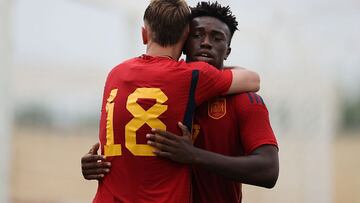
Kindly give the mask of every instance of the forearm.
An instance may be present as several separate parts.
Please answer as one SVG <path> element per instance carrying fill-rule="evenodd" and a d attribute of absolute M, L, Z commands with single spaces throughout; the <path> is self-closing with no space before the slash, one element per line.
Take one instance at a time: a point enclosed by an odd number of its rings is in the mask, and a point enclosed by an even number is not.
<path fill-rule="evenodd" d="M 236 68 L 231 70 L 233 75 L 233 80 L 231 85 L 227 93 L 227 94 L 231 94 L 245 92 L 257 92 L 260 88 L 260 77 L 256 72 L 244 69 Z"/>
<path fill-rule="evenodd" d="M 187 129 L 183 130 L 183 136 L 178 136 L 169 132 L 158 130 L 153 130 L 153 134 L 148 134 L 147 137 L 150 140 L 146 143 L 158 149 L 153 152 L 159 156 L 181 163 L 199 166 L 212 171 L 222 176 L 244 183 L 264 187 L 271 188 L 275 185 L 278 175 L 278 152 L 277 147 L 270 145 L 263 145 L 254 150 L 250 155 L 234 157 L 226 156 L 201 149 L 193 146 L 191 142 L 191 136 Z"/>
<path fill-rule="evenodd" d="M 197 149 L 194 158 L 193 164 L 214 172 L 222 176 L 226 177 L 230 179 L 244 183 L 268 188 L 272 188 L 275 184 L 278 176 L 278 163 L 277 156 L 269 156 L 257 153 L 246 156 L 232 157 L 219 154 L 207 151 L 201 149 Z"/>

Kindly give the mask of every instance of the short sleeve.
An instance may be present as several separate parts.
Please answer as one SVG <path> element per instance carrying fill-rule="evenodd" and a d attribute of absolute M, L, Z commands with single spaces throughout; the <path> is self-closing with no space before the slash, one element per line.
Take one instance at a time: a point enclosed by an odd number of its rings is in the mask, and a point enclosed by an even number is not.
<path fill-rule="evenodd" d="M 240 128 L 239 133 L 241 141 L 243 145 L 244 152 L 246 155 L 250 153 L 257 148 L 263 145 L 271 145 L 278 146 L 277 141 L 271 126 L 269 119 L 269 114 L 264 102 L 262 98 L 258 95 L 254 93 L 244 93 L 236 96 L 236 109 L 238 118 L 237 120 L 237 124 Z"/>
<path fill-rule="evenodd" d="M 199 73 L 197 87 L 195 93 L 195 101 L 197 105 L 198 105 L 216 96 L 224 95 L 229 89 L 231 85 L 233 76 L 231 70 L 228 69 L 224 70 L 219 70 L 212 66 L 206 63 L 202 62 L 194 63 L 192 65 L 192 69 L 198 70 Z"/>

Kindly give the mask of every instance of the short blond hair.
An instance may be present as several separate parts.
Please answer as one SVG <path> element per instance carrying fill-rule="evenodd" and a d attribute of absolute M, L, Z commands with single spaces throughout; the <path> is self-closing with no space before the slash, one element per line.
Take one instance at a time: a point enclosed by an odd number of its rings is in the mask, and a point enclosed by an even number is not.
<path fill-rule="evenodd" d="M 191 11 L 185 0 L 152 0 L 149 5 L 146 9 L 144 15 L 144 20 L 148 25 L 150 27 L 152 40 L 162 46 L 174 45 L 180 40 L 189 22 Z"/>

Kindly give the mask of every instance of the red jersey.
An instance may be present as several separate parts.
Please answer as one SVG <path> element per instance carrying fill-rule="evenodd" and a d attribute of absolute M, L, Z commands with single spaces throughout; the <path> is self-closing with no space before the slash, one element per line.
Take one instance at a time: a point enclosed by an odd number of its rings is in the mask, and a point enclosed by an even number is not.
<path fill-rule="evenodd" d="M 247 155 L 257 148 L 262 145 L 268 144 L 277 146 L 277 142 L 269 121 L 268 111 L 261 97 L 253 93 L 243 93 L 237 95 L 217 98 L 204 104 L 197 108 L 195 116 L 195 120 L 193 130 L 195 141 L 194 145 L 200 148 L 210 151 L 228 156 L 240 156 Z M 241 183 L 230 180 L 205 169 L 198 167 L 193 167 L 193 198 L 195 203 L 236 203 L 241 202 L 242 193 L 241 192 Z"/>
<path fill-rule="evenodd" d="M 177 125 L 177 121 L 182 121 L 191 127 L 192 117 L 195 106 L 214 96 L 226 93 L 232 83 L 232 73 L 228 71 L 220 71 L 203 62 L 186 63 L 182 61 L 177 61 L 163 57 L 153 57 L 144 55 L 124 62 L 116 67 L 109 74 L 105 86 L 100 125 L 100 131 L 99 135 L 103 153 L 112 164 L 111 170 L 99 185 L 94 202 L 106 202 L 143 203 L 152 202 L 156 203 L 169 202 L 184 203 L 190 201 L 190 170 L 188 166 L 169 161 L 155 156 L 153 152 L 154 148 L 146 144 L 146 135 L 153 128 L 165 130 L 180 134 L 181 132 Z"/>

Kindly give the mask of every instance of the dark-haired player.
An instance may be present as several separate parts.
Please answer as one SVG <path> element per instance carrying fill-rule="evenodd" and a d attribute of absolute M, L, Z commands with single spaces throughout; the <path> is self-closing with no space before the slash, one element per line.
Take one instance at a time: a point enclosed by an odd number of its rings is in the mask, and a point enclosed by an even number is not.
<path fill-rule="evenodd" d="M 262 98 L 254 93 L 244 93 L 234 96 L 219 97 L 197 108 L 193 130 L 194 147 L 191 143 L 189 136 L 179 137 L 168 132 L 156 131 L 158 135 L 150 135 L 151 145 L 160 149 L 156 154 L 163 157 L 182 163 L 190 164 L 193 168 L 193 200 L 197 203 L 230 203 L 241 202 L 241 183 L 249 184 L 268 188 L 272 188 L 275 184 L 278 176 L 278 152 L 276 139 L 271 128 L 267 109 Z M 200 2 L 192 11 L 192 20 L 190 26 L 190 34 L 186 46 L 187 60 L 193 61 L 200 60 L 206 61 L 219 69 L 223 68 L 223 62 L 230 53 L 230 44 L 232 36 L 237 28 L 237 23 L 229 8 L 216 3 Z M 205 54 L 209 57 L 205 59 L 198 57 Z"/>
<path fill-rule="evenodd" d="M 195 106 L 217 95 L 258 89 L 258 79 L 256 74 L 249 71 L 233 70 L 220 71 L 206 63 L 201 62 L 187 63 L 178 60 L 185 41 L 188 35 L 188 22 L 190 11 L 185 1 L 181 0 L 153 0 L 147 8 L 144 15 L 143 41 L 147 46 L 147 54 L 125 61 L 110 71 L 106 81 L 104 92 L 99 134 L 102 153 L 112 165 L 112 169 L 109 173 L 100 183 L 95 197 L 94 202 L 137 202 L 141 203 L 150 202 L 190 202 L 190 179 L 189 168 L 185 165 L 161 159 L 155 156 L 153 147 L 147 145 L 145 135 L 151 128 L 155 128 L 180 133 L 176 121 L 181 120 L 190 127 Z M 199 57 L 209 57 L 203 55 Z"/>

